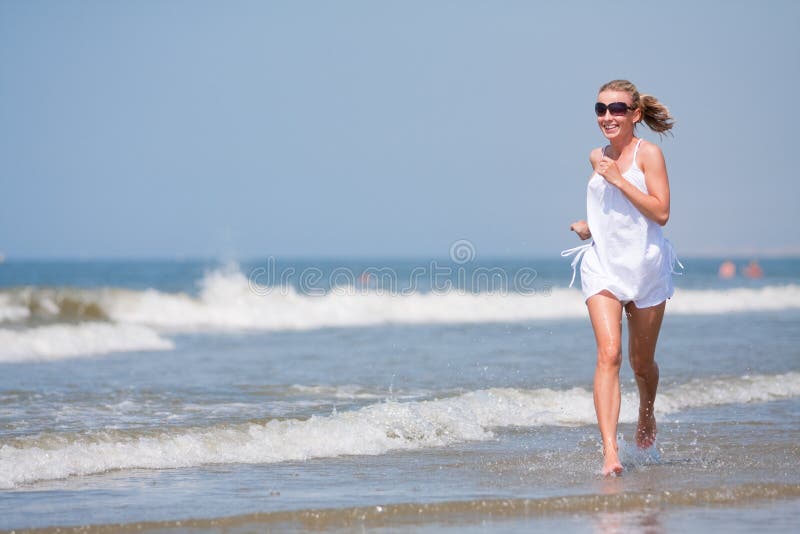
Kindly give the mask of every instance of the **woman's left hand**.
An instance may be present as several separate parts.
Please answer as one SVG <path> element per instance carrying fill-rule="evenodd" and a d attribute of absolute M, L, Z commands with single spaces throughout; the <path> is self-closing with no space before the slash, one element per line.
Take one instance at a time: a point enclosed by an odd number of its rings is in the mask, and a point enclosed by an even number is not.
<path fill-rule="evenodd" d="M 595 170 L 600 175 L 608 182 L 613 185 L 618 186 L 623 178 L 621 173 L 617 165 L 616 161 L 607 156 L 603 156 L 600 161 L 599 161 Z"/>

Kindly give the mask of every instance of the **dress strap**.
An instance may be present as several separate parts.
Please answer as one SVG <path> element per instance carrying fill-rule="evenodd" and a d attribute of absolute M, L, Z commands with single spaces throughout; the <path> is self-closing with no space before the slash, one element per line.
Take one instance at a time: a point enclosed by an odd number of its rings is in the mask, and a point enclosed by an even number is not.
<path fill-rule="evenodd" d="M 640 145 L 642 141 L 642 139 L 640 138 L 634 150 L 634 152 L 632 162 L 632 167 L 634 167 L 639 168 L 636 159 Z"/>
<path fill-rule="evenodd" d="M 587 244 L 564 250 L 560 253 L 562 257 L 566 257 L 570 256 L 574 254 L 575 256 L 571 262 L 571 266 L 573 270 L 573 273 L 571 281 L 569 285 L 570 289 L 573 285 L 575 280 L 576 274 L 577 266 L 581 259 L 584 254 L 593 246 L 594 242 L 592 242 Z"/>
<path fill-rule="evenodd" d="M 673 246 L 669 240 L 665 239 L 665 243 L 667 248 L 669 265 L 671 274 L 679 275 L 683 275 L 685 271 L 685 267 L 683 265 L 680 261 L 675 251 Z M 680 267 L 681 271 L 677 272 L 675 268 L 676 263 Z"/>

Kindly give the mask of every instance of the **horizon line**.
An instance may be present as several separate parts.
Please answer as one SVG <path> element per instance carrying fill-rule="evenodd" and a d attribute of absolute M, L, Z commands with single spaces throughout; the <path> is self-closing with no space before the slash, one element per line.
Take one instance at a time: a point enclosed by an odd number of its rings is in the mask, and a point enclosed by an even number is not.
<path fill-rule="evenodd" d="M 438 260 L 454 261 L 446 255 L 404 254 L 381 254 L 371 255 L 354 253 L 346 254 L 284 254 L 276 253 L 260 255 L 247 254 L 241 255 L 171 255 L 77 255 L 73 256 L 51 255 L 32 255 L 10 256 L 0 253 L 0 264 L 23 262 L 123 262 L 127 261 L 154 262 L 239 262 L 248 263 L 273 258 L 285 261 L 339 261 L 346 260 L 351 261 L 380 260 L 403 261 Z M 773 249 L 691 250 L 680 254 L 683 258 L 709 260 L 800 259 L 800 248 Z M 481 263 L 494 260 L 558 260 L 560 250 L 551 255 L 539 253 L 523 254 L 487 254 L 472 259 L 468 263 Z"/>

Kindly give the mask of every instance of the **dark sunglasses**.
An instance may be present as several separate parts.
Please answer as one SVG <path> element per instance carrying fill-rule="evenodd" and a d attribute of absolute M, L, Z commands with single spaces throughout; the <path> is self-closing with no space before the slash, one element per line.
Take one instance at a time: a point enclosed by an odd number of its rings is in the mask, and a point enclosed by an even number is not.
<path fill-rule="evenodd" d="M 595 111 L 598 117 L 601 117 L 605 115 L 607 110 L 611 113 L 612 116 L 623 116 L 630 110 L 637 109 L 629 106 L 623 102 L 617 102 L 611 103 L 607 105 L 598 101 L 595 105 Z"/>

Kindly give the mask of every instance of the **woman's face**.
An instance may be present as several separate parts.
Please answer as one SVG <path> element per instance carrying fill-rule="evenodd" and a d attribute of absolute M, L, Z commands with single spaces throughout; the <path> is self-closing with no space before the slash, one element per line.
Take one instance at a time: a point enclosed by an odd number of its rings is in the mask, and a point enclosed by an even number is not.
<path fill-rule="evenodd" d="M 625 137 L 632 136 L 635 124 L 641 117 L 641 110 L 627 110 L 624 115 L 614 115 L 608 110 L 601 116 L 597 117 L 598 125 L 607 139 L 611 140 L 620 136 Z M 599 93 L 597 102 L 607 105 L 617 102 L 625 103 L 628 107 L 632 107 L 633 102 L 630 94 L 624 91 L 619 91 L 607 90 Z"/>

